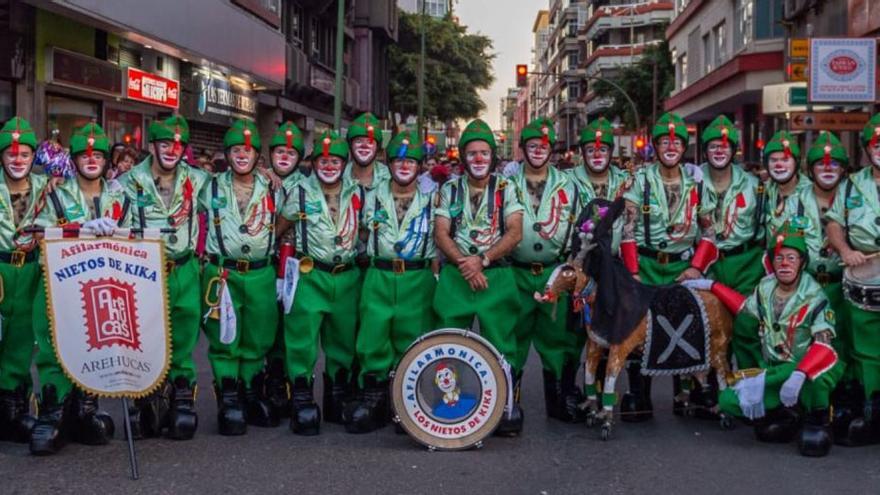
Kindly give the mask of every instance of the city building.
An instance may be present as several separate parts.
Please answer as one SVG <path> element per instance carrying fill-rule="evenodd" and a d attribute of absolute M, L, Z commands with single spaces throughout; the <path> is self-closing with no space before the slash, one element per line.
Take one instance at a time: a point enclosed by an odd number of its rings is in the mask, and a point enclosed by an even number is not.
<path fill-rule="evenodd" d="M 516 120 L 519 96 L 522 88 L 508 88 L 506 95 L 501 98 L 500 106 L 501 128 L 496 131 L 499 139 L 498 145 L 498 150 L 499 154 L 502 158 L 509 159 L 513 158 L 514 153 L 518 146 L 518 133 L 515 137 L 516 131 Z"/>
<path fill-rule="evenodd" d="M 532 68 L 529 78 L 529 121 L 539 117 L 547 115 L 549 106 L 548 89 L 548 61 L 546 55 L 550 33 L 549 10 L 539 10 L 534 21 L 532 31 L 534 38 L 534 45 L 532 51 L 533 58 L 531 62 Z M 535 72 L 539 74 L 531 74 Z"/>
<path fill-rule="evenodd" d="M 452 11 L 452 0 L 398 0 L 397 4 L 400 9 L 409 13 L 420 13 L 424 2 L 425 14 L 433 17 L 442 18 Z"/>
<path fill-rule="evenodd" d="M 580 44 L 578 39 L 580 28 L 586 23 L 588 15 L 588 4 L 586 0 L 550 0 L 548 23 L 549 33 L 546 50 L 538 56 L 543 58 L 541 65 L 546 64 L 548 75 L 546 98 L 549 98 L 545 114 L 556 122 L 558 139 L 556 147 L 558 151 L 573 149 L 577 144 L 579 130 L 586 123 L 583 113 L 583 103 L 579 102 L 581 91 L 581 81 L 584 71 L 580 66 Z"/>

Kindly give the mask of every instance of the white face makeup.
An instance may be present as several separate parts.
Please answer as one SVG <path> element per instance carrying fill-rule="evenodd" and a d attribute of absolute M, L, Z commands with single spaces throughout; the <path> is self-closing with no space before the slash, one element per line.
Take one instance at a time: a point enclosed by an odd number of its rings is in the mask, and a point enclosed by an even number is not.
<path fill-rule="evenodd" d="M 249 149 L 243 145 L 234 145 L 227 152 L 227 159 L 232 169 L 236 174 L 245 175 L 252 171 L 256 162 L 257 153 L 256 149 L 252 147 Z"/>
<path fill-rule="evenodd" d="M 410 185 L 417 177 L 419 172 L 419 165 L 416 160 L 408 158 L 401 159 L 396 158 L 391 161 L 391 167 L 392 175 L 396 183 L 402 186 Z"/>
<path fill-rule="evenodd" d="M 733 151 L 729 141 L 726 147 L 721 139 L 710 140 L 707 146 L 707 161 L 714 169 L 723 169 L 731 162 L 733 155 Z"/>
<path fill-rule="evenodd" d="M 99 151 L 94 151 L 90 154 L 86 153 L 79 153 L 75 158 L 75 164 L 80 175 L 89 180 L 94 180 L 100 177 L 103 173 L 106 162 L 106 159 L 103 152 Z"/>
<path fill-rule="evenodd" d="M 825 190 L 833 189 L 839 182 L 843 176 L 844 169 L 837 161 L 832 159 L 827 166 L 824 164 L 824 160 L 819 160 L 813 164 L 812 169 L 813 178 L 819 187 Z"/>
<path fill-rule="evenodd" d="M 178 153 L 174 153 L 174 142 L 169 140 L 162 140 L 164 141 L 159 141 L 154 144 L 156 154 L 157 154 L 159 163 L 161 167 L 167 170 L 173 170 L 181 159 L 183 154 L 184 147 L 182 144 Z"/>
<path fill-rule="evenodd" d="M 868 146 L 869 160 L 873 165 L 875 167 L 880 168 L 880 139 L 877 144 L 873 146 Z"/>
<path fill-rule="evenodd" d="M 12 180 L 19 180 L 25 178 L 30 171 L 35 156 L 34 152 L 29 146 L 23 145 L 19 145 L 18 153 L 13 155 L 11 146 L 6 148 L 3 152 L 2 157 L 3 166 L 6 173 Z"/>
<path fill-rule="evenodd" d="M 784 152 L 778 151 L 780 152 L 772 152 L 768 158 L 768 173 L 773 180 L 778 183 L 786 183 L 794 176 L 796 169 L 796 162 L 793 156 L 785 158 Z"/>
<path fill-rule="evenodd" d="M 525 144 L 525 155 L 528 162 L 533 168 L 541 168 L 549 162 L 550 156 L 550 144 L 543 144 L 542 139 L 530 139 Z"/>
<path fill-rule="evenodd" d="M 362 166 L 367 166 L 374 160 L 377 153 L 378 147 L 376 140 L 370 140 L 369 137 L 357 137 L 352 140 L 352 157 L 356 163 Z"/>
<path fill-rule="evenodd" d="M 598 173 L 604 172 L 609 167 L 611 156 L 611 148 L 605 144 L 600 144 L 597 148 L 595 143 L 589 143 L 584 145 L 582 150 L 584 161 L 588 168 L 592 171 Z"/>
<path fill-rule="evenodd" d="M 799 252 L 791 248 L 783 247 L 773 261 L 774 272 L 777 278 L 782 284 L 789 285 L 793 284 L 796 280 L 798 276 L 798 270 L 801 263 L 801 256 Z"/>
<path fill-rule="evenodd" d="M 273 168 L 278 175 L 282 177 L 286 177 L 294 170 L 295 170 L 299 162 L 299 154 L 296 149 L 283 146 L 276 146 L 272 151 L 270 156 Z"/>
<path fill-rule="evenodd" d="M 681 139 L 677 137 L 671 141 L 668 136 L 664 136 L 658 139 L 657 154 L 659 160 L 665 167 L 673 167 L 678 165 L 683 155 L 684 151 L 683 143 Z"/>
<path fill-rule="evenodd" d="M 468 143 L 464 155 L 465 161 L 469 174 L 475 179 L 480 180 L 486 177 L 491 173 L 492 155 L 491 147 L 484 141 L 473 141 Z"/>
<path fill-rule="evenodd" d="M 334 185 L 341 179 L 344 165 L 342 158 L 331 155 L 329 157 L 321 156 L 316 159 L 314 163 L 314 168 L 317 178 L 323 183 L 327 185 Z"/>

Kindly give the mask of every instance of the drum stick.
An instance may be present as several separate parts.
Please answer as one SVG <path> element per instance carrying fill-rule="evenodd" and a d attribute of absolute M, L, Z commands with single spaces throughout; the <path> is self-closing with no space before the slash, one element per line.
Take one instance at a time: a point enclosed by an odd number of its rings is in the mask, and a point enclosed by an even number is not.
<path fill-rule="evenodd" d="M 867 260 L 880 256 L 880 251 L 870 254 L 866 255 L 865 258 Z M 846 263 L 840 261 L 839 266 L 847 266 Z"/>

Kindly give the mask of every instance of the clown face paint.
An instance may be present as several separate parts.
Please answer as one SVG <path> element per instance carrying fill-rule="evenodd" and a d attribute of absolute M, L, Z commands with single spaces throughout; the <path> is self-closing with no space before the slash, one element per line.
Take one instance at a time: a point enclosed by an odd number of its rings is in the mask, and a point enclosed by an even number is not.
<path fill-rule="evenodd" d="M 530 139 L 524 144 L 525 152 L 525 156 L 528 163 L 530 165 L 534 168 L 541 168 L 549 162 L 550 156 L 550 148 L 549 144 L 544 144 L 541 139 Z"/>
<path fill-rule="evenodd" d="M 286 177 L 296 169 L 300 159 L 298 151 L 293 148 L 287 148 L 284 146 L 276 146 L 272 151 L 270 157 L 272 166 L 277 175 L 281 177 Z"/>
<path fill-rule="evenodd" d="M 768 158 L 768 172 L 771 178 L 776 182 L 781 184 L 786 183 L 793 177 L 796 171 L 797 165 L 793 155 L 786 159 L 784 152 L 779 151 L 771 153 Z"/>
<path fill-rule="evenodd" d="M 352 155 L 354 162 L 361 166 L 367 166 L 372 163 L 376 156 L 378 148 L 377 142 L 374 140 L 370 140 L 369 137 L 357 137 L 352 140 Z"/>
<path fill-rule="evenodd" d="M 392 160 L 391 165 L 392 176 L 397 184 L 404 186 L 411 184 L 417 177 L 419 173 L 419 165 L 417 161 L 413 159 L 407 158 L 401 159 L 397 158 Z"/>
<path fill-rule="evenodd" d="M 99 151 L 94 151 L 90 154 L 86 153 L 79 153 L 75 158 L 75 163 L 78 173 L 86 179 L 90 180 L 94 180 L 100 177 L 103 173 L 106 162 L 106 158 L 103 152 Z"/>
<path fill-rule="evenodd" d="M 795 283 L 798 277 L 802 260 L 801 254 L 797 250 L 790 248 L 784 247 L 780 249 L 779 254 L 774 257 L 773 262 L 774 271 L 777 279 L 782 285 L 791 285 Z"/>
<path fill-rule="evenodd" d="M 11 146 L 7 147 L 3 152 L 2 157 L 3 167 L 6 174 L 13 180 L 20 180 L 26 177 L 29 173 L 31 169 L 35 155 L 33 150 L 28 145 L 19 145 L 18 153 L 13 155 Z"/>
<path fill-rule="evenodd" d="M 812 165 L 812 175 L 815 182 L 820 188 L 827 191 L 832 189 L 837 186 L 843 176 L 844 169 L 837 161 L 832 159 L 826 167 L 823 160 L 819 160 Z"/>
<path fill-rule="evenodd" d="M 869 161 L 875 166 L 873 167 L 880 168 L 880 140 L 876 145 L 867 147 Z"/>
<path fill-rule="evenodd" d="M 708 162 L 714 169 L 723 169 L 731 162 L 733 155 L 733 150 L 729 143 L 725 146 L 722 140 L 718 139 L 710 140 L 707 146 L 707 156 Z"/>
<path fill-rule="evenodd" d="M 468 143 L 464 154 L 465 162 L 468 172 L 472 178 L 479 180 L 486 178 L 491 173 L 492 157 L 492 151 L 490 145 L 484 141 L 475 141 Z"/>
<path fill-rule="evenodd" d="M 317 178 L 325 185 L 335 185 L 342 177 L 344 163 L 342 158 L 331 155 L 329 156 L 320 156 L 315 160 L 314 167 Z"/>
<path fill-rule="evenodd" d="M 246 175 L 252 171 L 256 162 L 257 153 L 256 149 L 252 147 L 249 149 L 243 145 L 234 145 L 227 152 L 227 159 L 234 173 L 241 175 Z"/>
<path fill-rule="evenodd" d="M 594 143 L 588 143 L 583 146 L 582 151 L 584 162 L 591 171 L 598 173 L 604 172 L 609 167 L 611 156 L 611 149 L 607 144 L 602 144 L 597 148 Z"/>
<path fill-rule="evenodd" d="M 435 382 L 440 390 L 446 394 L 454 392 L 457 387 L 456 379 L 454 370 L 448 367 L 444 367 L 437 370 L 435 377 Z"/>
<path fill-rule="evenodd" d="M 173 140 L 163 140 L 154 143 L 154 150 L 159 163 L 160 167 L 166 170 L 173 170 L 182 158 L 184 150 L 184 146 L 179 146 L 179 152 L 175 153 Z"/>
<path fill-rule="evenodd" d="M 657 155 L 660 162 L 667 167 L 673 167 L 678 165 L 682 158 L 684 151 L 684 146 L 682 140 L 677 137 L 671 141 L 668 135 L 658 138 L 657 147 Z"/>

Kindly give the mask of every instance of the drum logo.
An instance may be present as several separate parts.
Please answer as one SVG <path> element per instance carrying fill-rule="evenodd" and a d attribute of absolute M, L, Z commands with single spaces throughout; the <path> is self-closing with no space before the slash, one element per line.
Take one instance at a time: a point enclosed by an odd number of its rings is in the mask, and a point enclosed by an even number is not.
<path fill-rule="evenodd" d="M 116 345 L 127 347 L 133 350 L 141 351 L 141 345 L 136 316 L 134 284 L 122 282 L 114 278 L 103 278 L 81 283 L 81 291 L 88 338 L 89 350 L 95 350 Z"/>

